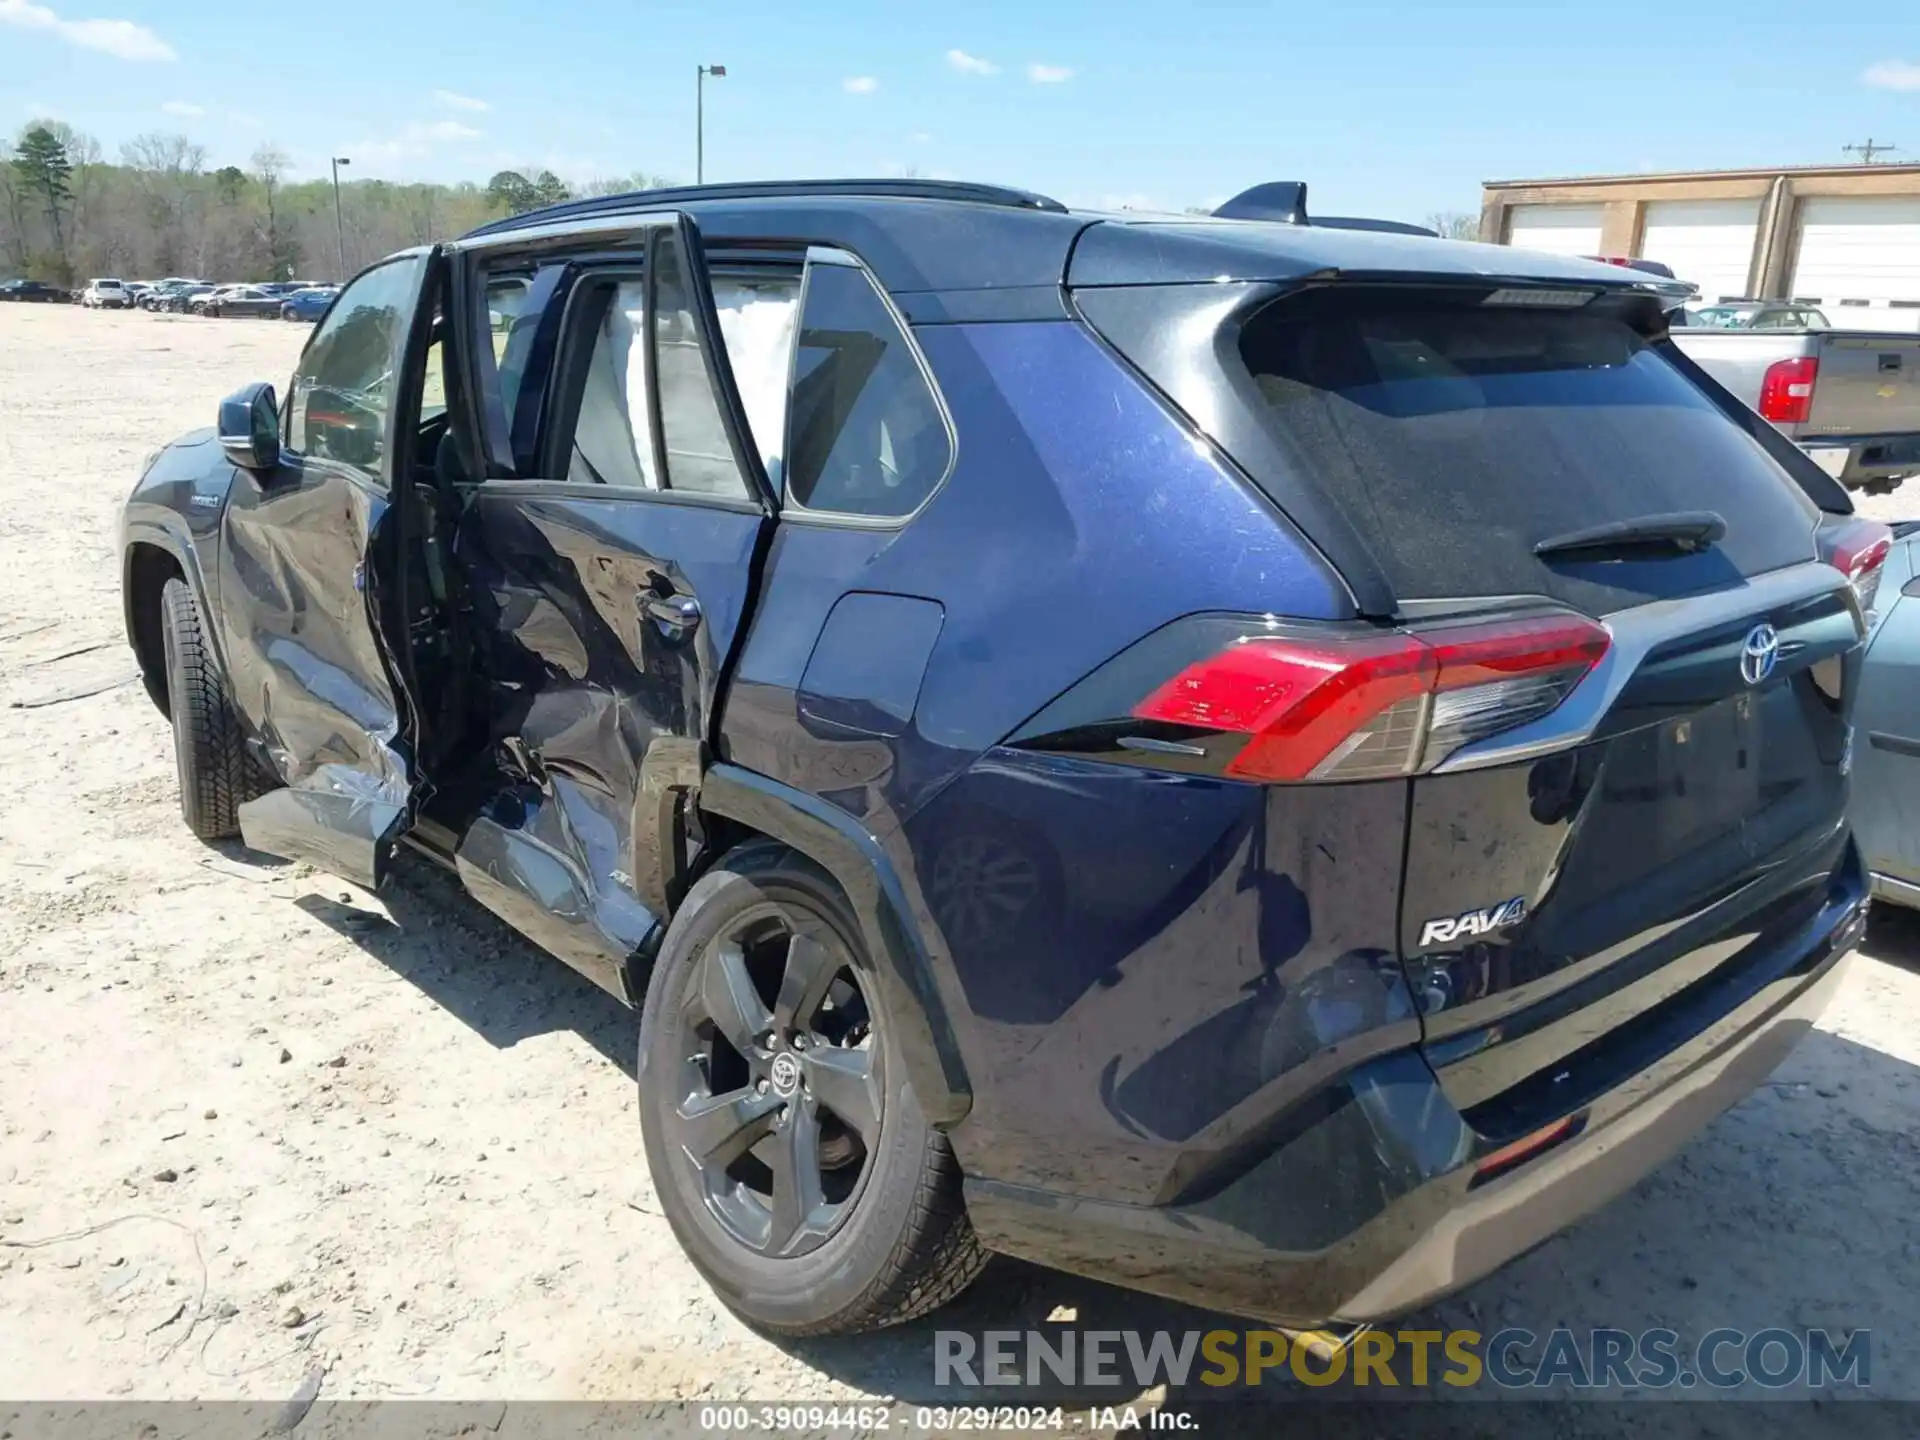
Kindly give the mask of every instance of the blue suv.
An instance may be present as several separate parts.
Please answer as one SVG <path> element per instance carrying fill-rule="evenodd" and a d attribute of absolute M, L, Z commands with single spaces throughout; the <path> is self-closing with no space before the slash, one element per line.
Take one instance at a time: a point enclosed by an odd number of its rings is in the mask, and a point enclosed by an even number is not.
<path fill-rule="evenodd" d="M 314 330 L 285 391 L 253 384 L 147 466 L 123 515 L 125 624 L 149 693 L 172 722 L 187 824 L 378 886 L 400 842 L 448 867 L 478 902 L 637 1009 L 644 1150 L 675 1234 L 724 1301 L 764 1330 L 797 1336 L 887 1325 L 937 1308 L 998 1251 L 1291 1327 L 1351 1328 L 1390 1318 L 1485 1274 L 1631 1183 L 1765 1076 L 1826 1002 L 1863 927 L 1868 892 L 1848 822 L 1849 711 L 1885 530 L 1853 517 L 1844 492 L 1668 342 L 1671 283 L 1621 267 L 1440 240 L 1383 222 L 1312 220 L 1301 186 L 1262 186 L 1210 217 L 1085 214 L 1029 193 L 971 184 L 853 181 L 698 187 L 571 202 L 386 259 L 350 282 Z"/>

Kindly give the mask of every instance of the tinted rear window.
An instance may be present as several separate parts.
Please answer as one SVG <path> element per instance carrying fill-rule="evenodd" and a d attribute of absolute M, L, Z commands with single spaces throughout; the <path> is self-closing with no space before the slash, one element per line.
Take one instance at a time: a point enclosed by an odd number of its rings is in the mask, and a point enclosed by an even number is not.
<path fill-rule="evenodd" d="M 1813 509 L 1773 461 L 1624 321 L 1601 314 L 1491 306 L 1328 288 L 1270 303 L 1243 326 L 1238 349 L 1264 426 L 1305 479 L 1329 495 L 1373 550 L 1400 599 L 1543 592 L 1596 608 L 1715 587 L 1812 556 Z M 1728 523 L 1727 537 L 1710 553 L 1671 559 L 1542 561 L 1532 554 L 1536 542 L 1611 521 L 1698 509 L 1717 511 Z"/>

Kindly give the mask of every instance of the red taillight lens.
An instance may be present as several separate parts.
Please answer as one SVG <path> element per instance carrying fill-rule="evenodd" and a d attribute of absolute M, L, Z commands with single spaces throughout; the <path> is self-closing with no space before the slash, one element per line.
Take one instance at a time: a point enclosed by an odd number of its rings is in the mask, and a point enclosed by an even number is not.
<path fill-rule="evenodd" d="M 1191 664 L 1133 708 L 1135 718 L 1249 736 L 1246 745 L 1225 768 L 1228 775 L 1272 781 L 1351 780 L 1410 774 L 1437 765 L 1460 746 L 1538 718 L 1556 708 L 1605 653 L 1611 640 L 1604 628 L 1582 617 L 1555 614 L 1350 637 L 1251 636 Z"/>
<path fill-rule="evenodd" d="M 1775 362 L 1764 372 L 1758 406 L 1759 414 L 1768 421 L 1781 424 L 1804 423 L 1810 417 L 1819 364 L 1818 357 L 1802 356 Z"/>
<path fill-rule="evenodd" d="M 1850 523 L 1834 535 L 1826 557 L 1829 563 L 1846 575 L 1854 590 L 1863 614 L 1872 612 L 1884 564 L 1891 550 L 1893 535 L 1889 527 L 1877 521 L 1861 519 Z"/>

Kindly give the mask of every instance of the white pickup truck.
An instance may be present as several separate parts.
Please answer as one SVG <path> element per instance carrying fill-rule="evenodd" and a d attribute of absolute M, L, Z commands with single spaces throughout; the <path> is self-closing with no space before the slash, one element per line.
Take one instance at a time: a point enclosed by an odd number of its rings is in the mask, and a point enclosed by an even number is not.
<path fill-rule="evenodd" d="M 1920 334 L 1828 329 L 1820 312 L 1786 302 L 1760 301 L 1682 310 L 1673 316 L 1672 340 L 1701 368 L 1794 441 L 1844 486 L 1869 490 L 1890 489 L 1900 478 L 1920 472 Z"/>

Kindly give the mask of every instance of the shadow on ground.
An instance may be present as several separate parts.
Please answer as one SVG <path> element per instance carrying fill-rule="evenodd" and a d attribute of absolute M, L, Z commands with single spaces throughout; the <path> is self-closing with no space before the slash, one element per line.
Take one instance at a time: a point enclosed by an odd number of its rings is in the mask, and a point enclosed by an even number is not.
<path fill-rule="evenodd" d="M 532 1037 L 567 1030 L 578 1033 L 631 1078 L 636 1068 L 637 1018 L 629 1008 L 499 920 L 466 893 L 454 877 L 420 856 L 396 854 L 394 876 L 379 893 L 393 919 L 337 901 L 322 893 L 304 894 L 293 903 L 352 942 L 498 1048 L 506 1049 Z"/>
<path fill-rule="evenodd" d="M 1866 954 L 1909 971 L 1920 973 L 1920 910 L 1891 905 L 1883 901 L 1876 901 L 1870 913 L 1868 934 L 1862 948 Z"/>

